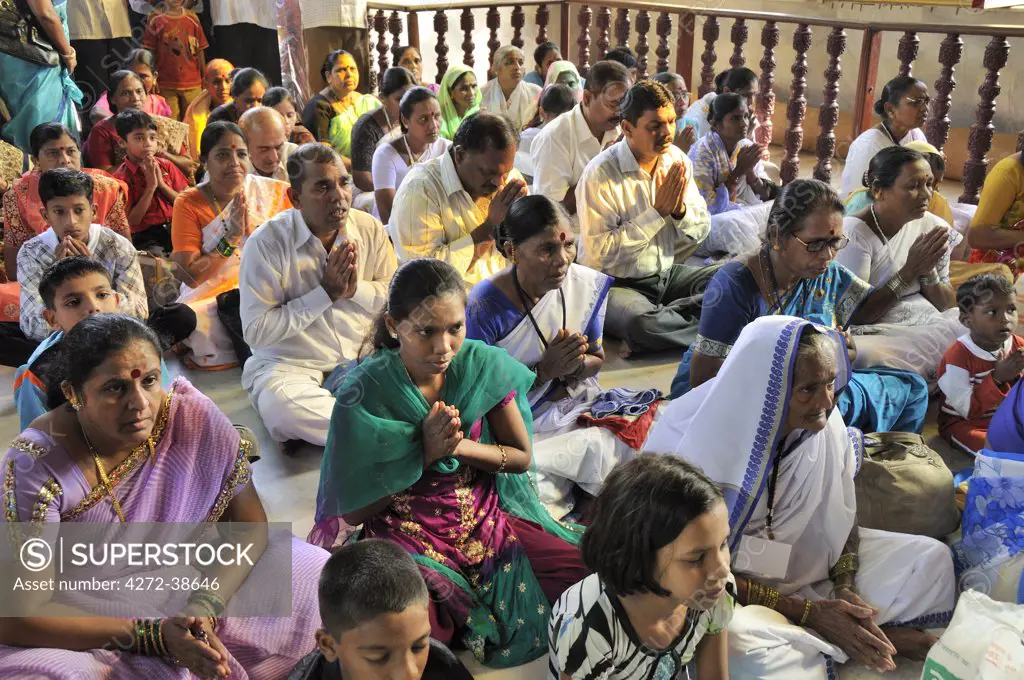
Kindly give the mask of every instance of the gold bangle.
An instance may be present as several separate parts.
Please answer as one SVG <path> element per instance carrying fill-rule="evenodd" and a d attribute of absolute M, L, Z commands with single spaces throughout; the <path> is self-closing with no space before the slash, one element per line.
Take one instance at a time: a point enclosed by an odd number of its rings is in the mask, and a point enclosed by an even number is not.
<path fill-rule="evenodd" d="M 502 474 L 506 468 L 507 460 L 508 456 L 507 451 L 504 446 L 498 444 L 497 446 L 501 454 L 501 462 L 497 470 L 496 469 L 496 474 Z"/>
<path fill-rule="evenodd" d="M 803 614 L 799 622 L 799 626 L 805 626 L 808 620 L 811 613 L 811 607 L 812 603 L 809 599 L 805 599 L 805 604 Z"/>
<path fill-rule="evenodd" d="M 775 610 L 777 606 L 780 595 L 779 591 L 768 586 L 767 591 L 766 599 L 764 606 L 770 609 Z"/>
<path fill-rule="evenodd" d="M 830 579 L 834 581 L 840 576 L 846 574 L 856 574 L 859 569 L 859 557 L 853 553 L 844 553 L 837 561 L 829 573 Z"/>

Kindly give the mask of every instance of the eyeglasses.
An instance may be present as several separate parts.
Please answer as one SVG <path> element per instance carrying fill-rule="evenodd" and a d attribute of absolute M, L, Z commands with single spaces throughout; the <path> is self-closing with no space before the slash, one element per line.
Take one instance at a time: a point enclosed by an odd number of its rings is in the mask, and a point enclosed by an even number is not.
<path fill-rule="evenodd" d="M 813 240 L 808 243 L 793 234 L 793 238 L 803 245 L 809 253 L 819 253 L 827 246 L 832 252 L 837 252 L 845 247 L 849 244 L 849 240 L 846 236 L 830 239 Z"/>
<path fill-rule="evenodd" d="M 906 98 L 905 101 L 912 106 L 916 108 L 926 108 L 930 104 L 931 98 L 928 96 L 918 98 Z"/>

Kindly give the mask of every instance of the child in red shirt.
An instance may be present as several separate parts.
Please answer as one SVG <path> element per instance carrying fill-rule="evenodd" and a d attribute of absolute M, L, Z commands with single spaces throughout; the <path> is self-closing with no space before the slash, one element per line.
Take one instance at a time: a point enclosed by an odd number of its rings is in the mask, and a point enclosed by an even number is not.
<path fill-rule="evenodd" d="M 172 117 L 181 121 L 185 109 L 203 92 L 202 83 L 206 64 L 204 50 L 210 47 L 196 14 L 184 9 L 185 0 L 161 0 L 160 4 L 150 16 L 142 45 L 156 53 L 158 81 L 162 94 L 170 106 Z"/>
<path fill-rule="evenodd" d="M 126 150 L 126 159 L 112 174 L 128 185 L 128 221 L 132 231 L 132 240 L 137 250 L 149 250 L 159 255 L 169 255 L 172 249 L 170 231 L 174 203 L 179 193 L 188 186 L 188 181 L 174 163 L 158 156 L 157 126 L 150 115 L 136 109 L 128 109 L 115 116 L 114 124 Z"/>
<path fill-rule="evenodd" d="M 938 369 L 938 385 L 941 391 L 938 420 L 940 434 L 952 445 L 972 455 L 984 447 L 990 421 L 997 408 L 1024 371 L 1024 339 L 1015 333 L 1018 321 L 1015 292 L 1005 277 L 993 274 L 984 274 L 970 278 L 959 287 L 957 295 L 961 323 L 971 331 L 962 336 L 947 350 Z"/>

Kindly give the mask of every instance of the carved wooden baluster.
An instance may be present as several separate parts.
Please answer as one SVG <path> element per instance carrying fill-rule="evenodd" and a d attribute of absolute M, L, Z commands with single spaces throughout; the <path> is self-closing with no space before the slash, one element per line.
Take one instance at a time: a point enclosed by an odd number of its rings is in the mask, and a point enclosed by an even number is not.
<path fill-rule="evenodd" d="M 378 39 L 376 47 L 378 54 L 378 63 L 379 71 L 377 84 L 378 88 L 382 86 L 384 71 L 389 67 L 388 52 L 388 46 L 386 38 L 388 23 L 384 10 L 378 10 L 374 19 L 374 29 L 378 34 Z"/>
<path fill-rule="evenodd" d="M 434 29 L 437 36 L 436 46 L 438 82 L 442 79 L 449 66 L 447 55 L 449 51 L 446 41 L 446 34 L 449 28 L 447 18 L 443 10 L 437 10 L 434 19 Z"/>
<path fill-rule="evenodd" d="M 650 28 L 650 13 L 646 10 L 640 10 L 637 16 L 636 27 L 638 37 L 635 50 L 637 57 L 637 78 L 642 79 L 648 77 L 648 54 L 650 49 L 647 38 L 647 34 Z"/>
<path fill-rule="evenodd" d="M 372 57 L 372 49 L 370 53 L 371 57 L 368 60 L 368 82 L 370 83 L 371 93 L 375 94 L 378 90 L 378 74 L 376 70 L 375 63 Z M 368 10 L 366 16 L 366 26 L 367 36 L 371 36 L 374 25 L 374 15 L 372 10 Z"/>
<path fill-rule="evenodd" d="M 619 9 L 617 12 L 615 26 L 615 34 L 616 42 L 615 47 L 628 45 L 630 34 L 630 21 L 628 9 Z"/>
<path fill-rule="evenodd" d="M 511 24 L 513 28 L 513 36 L 511 44 L 520 49 L 524 47 L 524 42 L 522 36 L 522 30 L 525 25 L 525 15 L 521 5 L 515 5 L 511 15 Z"/>
<path fill-rule="evenodd" d="M 773 89 L 774 83 L 774 73 L 777 63 L 775 57 L 775 50 L 778 46 L 780 41 L 780 31 L 775 22 L 771 21 L 765 23 L 762 32 L 761 43 L 764 48 L 763 56 L 760 62 L 761 73 L 759 79 L 759 87 L 756 102 L 757 117 L 760 125 L 756 133 L 758 142 L 766 149 L 772 140 L 773 126 L 772 117 L 774 113 L 776 100 Z"/>
<path fill-rule="evenodd" d="M 1007 63 L 1010 45 L 1004 36 L 993 36 L 985 49 L 983 63 L 987 70 L 985 78 L 978 91 L 980 99 L 976 112 L 976 123 L 971 127 L 968 142 L 968 157 L 964 167 L 963 179 L 964 191 L 958 200 L 962 203 L 978 204 L 979 190 L 984 182 L 987 166 L 987 154 L 991 148 L 994 129 L 992 122 L 996 108 L 995 101 L 1001 91 L 999 80 L 999 72 Z"/>
<path fill-rule="evenodd" d="M 847 37 L 843 27 L 834 27 L 827 40 L 827 52 L 830 58 L 825 74 L 825 84 L 823 92 L 823 103 L 819 113 L 820 132 L 816 143 L 817 163 L 813 173 L 813 177 L 827 183 L 831 181 L 832 169 L 832 160 L 836 151 L 836 137 L 834 132 L 839 116 L 838 100 L 842 70 L 840 60 L 847 47 Z"/>
<path fill-rule="evenodd" d="M 899 75 L 908 76 L 912 75 L 912 66 L 918 55 L 920 41 L 915 31 L 906 31 L 901 38 L 899 42 L 897 54 L 901 64 L 899 71 Z"/>
<path fill-rule="evenodd" d="M 668 58 L 671 52 L 669 45 L 669 39 L 672 29 L 672 19 L 668 12 L 661 12 L 656 24 L 656 32 L 658 36 L 658 46 L 655 52 L 658 58 L 656 72 L 665 72 L 669 70 L 669 63 Z"/>
<path fill-rule="evenodd" d="M 577 44 L 579 48 L 577 67 L 581 73 L 585 72 L 590 66 L 590 27 L 592 19 L 592 11 L 588 5 L 585 4 L 580 6 L 578 15 L 579 31 L 579 36 L 577 40 Z"/>
<path fill-rule="evenodd" d="M 790 90 L 791 94 L 787 109 L 788 122 L 785 137 L 785 156 L 781 168 L 781 178 L 784 185 L 797 177 L 799 172 L 799 153 L 802 146 L 804 134 L 802 123 L 806 114 L 807 103 L 806 96 L 808 65 L 807 54 L 811 46 L 812 34 L 809 25 L 800 23 L 794 33 L 793 47 L 797 55 L 791 70 L 793 75 Z"/>
<path fill-rule="evenodd" d="M 498 31 L 500 27 L 500 13 L 497 7 L 492 6 L 488 11 L 486 20 L 487 26 L 490 31 L 490 36 L 487 44 L 489 51 L 489 56 L 488 63 L 493 64 L 495 54 L 498 48 L 501 46 L 498 37 Z"/>
<path fill-rule="evenodd" d="M 1024 152 L 1024 130 L 1018 134 L 1017 139 L 1016 148 L 1015 150 L 1017 153 Z"/>
<path fill-rule="evenodd" d="M 389 30 L 392 36 L 391 52 L 392 54 L 392 66 L 397 66 L 397 59 L 393 51 L 403 44 L 402 40 L 403 24 L 401 17 L 397 11 L 393 11 L 388 21 Z"/>
<path fill-rule="evenodd" d="M 738 68 L 745 66 L 744 47 L 748 39 L 748 35 L 749 31 L 744 19 L 738 17 L 735 21 L 731 30 L 731 40 L 734 46 L 730 62 L 731 67 Z"/>
<path fill-rule="evenodd" d="M 927 127 L 927 137 L 930 143 L 941 151 L 948 140 L 951 122 L 948 116 L 951 107 L 952 99 L 951 95 L 956 86 L 955 75 L 955 67 L 960 62 L 963 52 L 963 42 L 959 34 L 952 33 L 947 35 L 940 45 L 939 62 L 942 66 L 941 73 L 934 86 L 936 93 L 929 116 Z"/>
<path fill-rule="evenodd" d="M 475 46 L 472 40 L 472 33 L 475 27 L 475 23 L 472 9 L 466 7 L 461 14 L 460 22 L 460 26 L 464 33 L 464 39 L 462 46 L 464 55 L 462 63 L 472 68 L 475 63 L 475 59 L 474 54 Z"/>
<path fill-rule="evenodd" d="M 598 11 L 596 22 L 597 30 L 598 28 L 597 47 L 598 51 L 597 55 L 597 60 L 601 60 L 610 48 L 610 30 L 612 25 L 611 10 L 607 7 L 602 6 Z"/>
<path fill-rule="evenodd" d="M 715 44 L 719 36 L 720 31 L 717 18 L 713 16 L 707 16 L 702 31 L 702 37 L 705 42 L 705 48 L 702 54 L 701 59 L 703 66 L 701 72 L 701 83 L 697 94 L 701 97 L 714 90 L 715 64 L 717 57 L 715 50 Z"/>
<path fill-rule="evenodd" d="M 536 42 L 539 45 L 548 41 L 547 29 L 550 17 L 550 13 L 546 5 L 539 5 L 536 14 L 537 35 Z"/>

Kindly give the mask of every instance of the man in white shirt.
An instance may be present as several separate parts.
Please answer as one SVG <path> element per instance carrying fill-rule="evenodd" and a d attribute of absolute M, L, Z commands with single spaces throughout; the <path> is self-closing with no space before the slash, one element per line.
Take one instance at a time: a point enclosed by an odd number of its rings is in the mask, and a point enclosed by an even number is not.
<path fill-rule="evenodd" d="M 233 63 L 258 69 L 275 85 L 281 85 L 281 66 L 278 37 L 277 0 L 206 0 L 211 12 L 214 35 L 210 40 L 215 54 Z"/>
<path fill-rule="evenodd" d="M 617 279 L 609 295 L 605 332 L 626 341 L 626 351 L 632 353 L 687 347 L 695 341 L 704 288 L 717 267 L 698 267 L 676 264 L 709 235 L 710 215 L 692 177 L 692 166 L 688 157 L 674 144 L 675 116 L 673 97 L 662 84 L 644 80 L 631 87 L 621 105 L 624 139 L 599 154 L 585 169 L 576 190 L 581 230 L 580 262 Z"/>
<path fill-rule="evenodd" d="M 291 156 L 289 197 L 295 207 L 267 221 L 246 240 L 239 276 L 240 310 L 245 340 L 254 352 L 243 368 L 242 384 L 272 437 L 279 442 L 298 440 L 324 446 L 335 399 L 332 393 L 355 358 L 372 321 L 385 304 L 388 285 L 397 267 L 394 251 L 380 222 L 368 214 L 352 210 L 352 180 L 336 152 L 322 144 L 306 144 Z"/>
<path fill-rule="evenodd" d="M 502 222 L 509 207 L 520 196 L 526 194 L 526 185 L 520 173 L 513 167 L 518 144 L 518 133 L 507 117 L 480 111 L 463 120 L 448 151 L 440 157 L 415 166 L 404 179 L 395 196 L 390 223 L 390 230 L 399 259 L 406 260 L 418 257 L 430 257 L 447 261 L 461 273 L 469 287 L 503 270 L 507 263 L 494 246 L 494 228 Z"/>
<path fill-rule="evenodd" d="M 272 108 L 260 106 L 246 111 L 240 119 L 239 124 L 245 135 L 249 152 L 249 174 L 266 177 L 285 182 L 289 181 L 287 167 L 288 158 L 299 146 L 287 141 L 286 123 L 282 114 Z"/>
<path fill-rule="evenodd" d="M 142 43 L 143 35 L 141 31 L 133 38 L 128 6 L 123 0 L 70 0 L 66 3 L 68 18 L 68 26 L 71 43 L 77 54 L 77 66 L 73 77 L 87 97 L 82 106 L 91 106 L 108 88 L 109 76 L 121 67 L 121 57 Z"/>
<path fill-rule="evenodd" d="M 350 53 L 358 66 L 360 78 L 358 92 L 370 93 L 374 84 L 370 82 L 369 71 L 370 52 L 366 24 L 367 0 L 345 0 L 341 2 L 324 0 L 299 0 L 301 6 L 303 37 L 307 60 L 307 75 L 311 92 L 315 92 L 327 86 L 320 74 L 326 55 L 337 49 L 342 49 Z"/>
<path fill-rule="evenodd" d="M 570 111 L 561 115 L 543 128 L 533 141 L 531 151 L 534 171 L 532 193 L 546 196 L 556 202 L 561 202 L 571 215 L 576 215 L 576 187 L 588 163 L 607 146 L 617 140 L 621 133 L 619 126 L 619 105 L 632 83 L 626 67 L 615 61 L 600 61 L 591 68 L 581 103 Z"/>

